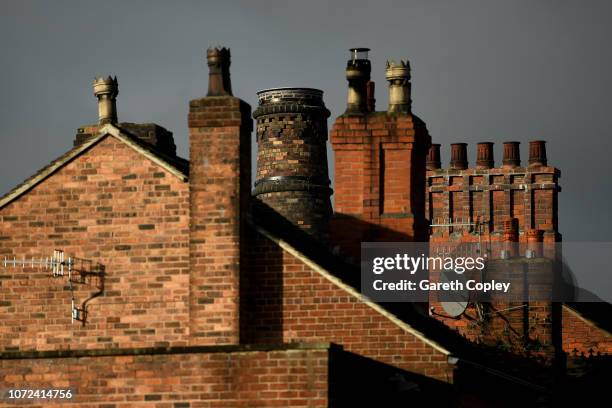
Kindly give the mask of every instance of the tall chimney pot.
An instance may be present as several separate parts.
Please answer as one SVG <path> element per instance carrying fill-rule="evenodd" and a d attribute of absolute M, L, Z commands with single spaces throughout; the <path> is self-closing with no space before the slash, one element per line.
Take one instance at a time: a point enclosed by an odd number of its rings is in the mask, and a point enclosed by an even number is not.
<path fill-rule="evenodd" d="M 207 96 L 232 96 L 231 84 L 229 66 L 230 68 L 230 52 L 229 48 L 221 47 L 212 47 L 207 49 L 207 64 L 209 68 L 209 74 L 208 91 Z"/>
<path fill-rule="evenodd" d="M 529 166 L 546 166 L 547 164 L 546 146 L 546 142 L 542 140 L 529 141 Z"/>
<path fill-rule="evenodd" d="M 467 152 L 467 143 L 455 143 L 451 145 L 451 155 L 450 168 L 458 170 L 466 169 L 468 167 Z"/>
<path fill-rule="evenodd" d="M 510 167 L 519 167 L 521 162 L 520 157 L 520 150 L 519 148 L 520 142 L 512 141 L 514 142 L 504 142 L 503 166 Z"/>
<path fill-rule="evenodd" d="M 410 113 L 411 109 L 411 100 L 410 67 L 408 60 L 400 60 L 399 64 L 394 61 L 387 61 L 386 65 L 385 76 L 389 84 L 389 104 L 388 111 L 391 112 Z"/>
<path fill-rule="evenodd" d="M 493 147 L 494 143 L 490 142 L 482 142 L 477 144 L 477 154 L 476 167 L 479 169 L 489 169 L 494 167 L 494 158 Z"/>
<path fill-rule="evenodd" d="M 429 149 L 427 158 L 426 163 L 426 170 L 433 170 L 440 169 L 441 167 L 440 144 L 431 144 Z"/>
<path fill-rule="evenodd" d="M 99 125 L 110 123 L 116 124 L 118 120 L 117 118 L 116 99 L 118 92 L 118 84 L 116 76 L 114 78 L 110 76 L 106 77 L 96 77 L 93 82 L 94 95 L 98 98 L 98 107 Z"/>
<path fill-rule="evenodd" d="M 348 88 L 347 105 L 346 113 L 353 114 L 368 113 L 368 98 L 367 85 L 370 80 L 371 66 L 368 55 L 369 48 L 351 48 L 351 59 L 347 61 L 346 76 L 349 84 Z"/>

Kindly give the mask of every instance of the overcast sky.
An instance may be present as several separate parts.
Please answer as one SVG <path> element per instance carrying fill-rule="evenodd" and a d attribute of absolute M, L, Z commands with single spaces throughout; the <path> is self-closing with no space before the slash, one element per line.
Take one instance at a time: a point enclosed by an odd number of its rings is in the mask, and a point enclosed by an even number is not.
<path fill-rule="evenodd" d="M 173 131 L 180 156 L 188 157 L 187 121 L 188 101 L 205 95 L 207 84 L 205 49 L 210 45 L 220 44 L 231 47 L 233 94 L 256 106 L 256 90 L 280 86 L 305 86 L 323 89 L 325 102 L 332 112 L 330 122 L 344 110 L 347 87 L 344 72 L 349 47 L 370 47 L 378 110 L 384 110 L 387 102 L 384 68 L 386 59 L 409 58 L 412 66 L 413 111 L 426 122 L 434 141 L 443 145 L 443 161 L 447 166 L 450 142 L 467 142 L 470 161 L 475 161 L 475 143 L 493 140 L 498 164 L 501 160 L 502 141 L 521 140 L 522 158 L 526 162 L 528 140 L 547 139 L 549 163 L 561 169 L 560 228 L 565 240 L 608 240 L 612 225 L 609 209 L 612 196 L 611 113 L 612 33 L 612 2 L 608 1 L 278 1 L 207 2 L 201 1 L 3 1 L 0 5 L 0 90 L 3 100 L 0 111 L 0 190 L 2 194 L 71 147 L 77 127 L 97 120 L 96 104 L 91 85 L 94 75 L 113 74 L 119 78 L 118 112 L 120 121 L 155 122 Z"/>

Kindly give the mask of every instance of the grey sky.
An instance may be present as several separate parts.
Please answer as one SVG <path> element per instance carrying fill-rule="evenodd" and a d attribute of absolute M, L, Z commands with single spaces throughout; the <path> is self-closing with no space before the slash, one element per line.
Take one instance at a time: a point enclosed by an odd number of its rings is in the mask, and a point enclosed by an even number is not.
<path fill-rule="evenodd" d="M 443 163 L 448 163 L 449 142 L 467 141 L 470 161 L 474 162 L 476 141 L 494 141 L 497 163 L 501 160 L 501 143 L 507 140 L 522 141 L 522 158 L 526 161 L 528 140 L 547 139 L 549 163 L 562 169 L 560 204 L 560 227 L 565 240 L 607 240 L 612 223 L 608 213 L 612 191 L 609 173 L 612 168 L 610 130 L 612 83 L 611 2 L 601 1 L 335 1 L 287 1 L 200 2 L 108 1 L 2 1 L 0 17 L 0 87 L 3 102 L 0 111 L 0 192 L 5 192 L 71 147 L 77 126 L 96 121 L 97 112 L 90 82 L 96 74 L 117 74 L 119 81 L 118 111 L 120 121 L 156 122 L 174 132 L 180 155 L 188 157 L 187 122 L 188 100 L 205 95 L 207 76 L 203 50 L 216 43 L 231 47 L 232 54 L 233 93 L 255 106 L 257 89 L 280 86 L 306 86 L 324 89 L 326 103 L 332 112 L 330 122 L 344 110 L 346 87 L 344 68 L 350 46 L 372 47 L 371 55 L 378 108 L 384 110 L 387 102 L 384 68 L 385 59 L 409 58 L 412 63 L 414 112 L 426 122 L 435 142 L 443 143 Z"/>

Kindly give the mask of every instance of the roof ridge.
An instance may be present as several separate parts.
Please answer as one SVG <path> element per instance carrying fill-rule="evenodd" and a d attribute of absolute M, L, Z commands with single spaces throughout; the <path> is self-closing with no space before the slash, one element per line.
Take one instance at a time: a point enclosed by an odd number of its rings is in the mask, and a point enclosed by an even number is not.
<path fill-rule="evenodd" d="M 0 209 L 1 209 L 15 200 L 49 177 L 61 168 L 91 148 L 108 135 L 112 136 L 121 141 L 136 151 L 167 170 L 182 180 L 187 182 L 188 172 L 188 161 L 177 156 L 175 160 L 167 155 L 145 146 L 140 143 L 132 136 L 127 132 L 112 124 L 106 124 L 99 130 L 97 135 L 87 140 L 58 157 L 0 197 Z"/>

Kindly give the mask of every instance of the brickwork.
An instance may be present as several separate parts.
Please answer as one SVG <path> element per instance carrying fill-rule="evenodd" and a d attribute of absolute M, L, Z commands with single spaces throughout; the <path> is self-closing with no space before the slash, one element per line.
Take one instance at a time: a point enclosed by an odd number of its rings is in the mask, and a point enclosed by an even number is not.
<path fill-rule="evenodd" d="M 155 147 L 158 151 L 170 156 L 176 156 L 176 147 L 172 132 L 154 123 L 143 124 L 123 122 L 117 125 L 123 130 L 131 134 L 140 140 L 150 145 Z M 74 146 L 78 146 L 97 134 L 102 125 L 86 125 L 78 128 L 74 142 Z"/>
<path fill-rule="evenodd" d="M 447 356 L 400 327 L 390 319 L 314 271 L 301 260 L 279 247 L 275 243 L 256 233 L 251 241 L 250 250 L 249 290 L 250 298 L 245 300 L 245 307 L 250 312 L 247 322 L 248 341 L 255 343 L 300 342 L 331 342 L 342 345 L 346 350 L 409 371 L 418 373 L 447 382 L 452 382 L 452 368 L 447 362 Z"/>
<path fill-rule="evenodd" d="M 430 239 L 432 243 L 455 242 L 505 242 L 509 241 L 525 243 L 535 241 L 553 243 L 559 240 L 557 213 L 557 202 L 559 170 L 553 167 L 545 166 L 546 158 L 539 157 L 526 167 L 520 167 L 520 154 L 518 142 L 506 142 L 504 146 L 504 158 L 502 167 L 494 168 L 493 143 L 480 143 L 477 148 L 476 167 L 469 167 L 466 143 L 452 144 L 450 165 L 448 169 L 440 169 L 439 145 L 433 145 L 429 153 L 427 177 L 427 201 L 428 217 L 432 225 Z M 554 329 L 552 321 L 560 319 L 558 306 L 547 302 L 532 302 L 528 305 L 514 302 L 495 302 L 482 304 L 486 317 L 482 320 L 477 309 L 471 304 L 461 317 L 454 319 L 446 318 L 440 303 L 434 301 L 430 303 L 440 314 L 435 317 L 473 341 L 497 347 L 520 354 L 537 354 L 552 360 L 559 345 L 560 326 Z"/>
<path fill-rule="evenodd" d="M 328 380 L 329 350 L 325 348 L 301 349 L 268 351 L 250 351 L 246 348 L 226 351 L 222 348 L 215 351 L 198 350 L 158 354 L 141 353 L 136 355 L 51 358 L 0 360 L 0 371 L 7 374 L 0 377 L 0 389 L 5 390 L 11 388 L 23 389 L 27 383 L 27 389 L 71 389 L 75 398 L 69 401 L 56 400 L 51 402 L 33 400 L 20 402 L 19 406 L 76 406 L 84 408 L 100 408 L 167 407 L 180 408 L 199 407 L 203 408 L 226 407 L 302 407 L 306 408 L 328 407 Z M 15 406 L 5 400 L 0 400 L 0 407 Z"/>
<path fill-rule="evenodd" d="M 562 312 L 563 326 L 562 343 L 563 351 L 570 354 L 579 353 L 583 353 L 587 356 L 591 354 L 612 354 L 612 336 L 611 334 L 580 317 L 576 312 L 564 306 Z"/>
<path fill-rule="evenodd" d="M 71 405 L 83 407 L 263 407 L 392 406 L 384 398 L 421 405 L 450 406 L 451 387 L 477 388 L 486 376 L 493 400 L 499 401 L 500 379 L 540 391 L 506 374 L 521 371 L 521 363 L 504 373 L 489 369 L 486 359 L 509 352 L 551 360 L 562 350 L 568 353 L 609 353 L 612 349 L 609 333 L 556 302 L 517 303 L 499 302 L 471 304 L 458 319 L 443 315 L 440 303 L 425 305 L 446 327 L 421 315 L 416 324 L 437 340 L 416 330 L 398 309 L 362 299 L 349 257 L 358 260 L 361 241 L 502 242 L 538 246 L 559 241 L 557 202 L 559 170 L 547 165 L 545 142 L 531 141 L 528 165 L 521 168 L 518 142 L 505 142 L 502 166 L 495 168 L 492 143 L 479 143 L 475 168 L 469 167 L 466 143 L 453 144 L 450 168 L 441 169 L 439 145 L 432 145 L 425 123 L 411 113 L 409 63 L 387 62 L 386 78 L 390 83 L 390 112 L 375 112 L 367 49 L 354 49 L 346 71 L 349 84 L 347 111 L 335 121 L 330 137 L 335 154 L 336 212 L 332 217 L 326 148 L 328 111 L 323 104 L 322 91 L 308 88 L 278 88 L 259 92 L 259 105 L 255 112 L 258 149 L 255 189 L 251 192 L 251 108 L 231 95 L 229 49 L 213 47 L 206 52 L 210 69 L 208 97 L 189 102 L 190 162 L 176 157 L 172 134 L 156 124 L 117 124 L 144 143 L 137 143 L 117 130 L 115 106 L 102 97 L 100 123 L 112 134 L 95 140 L 102 125 L 83 126 L 76 137 L 73 157 L 38 184 L 14 192 L 0 209 L 0 257 L 48 256 L 56 249 L 93 262 L 98 273 L 75 283 L 74 298 L 87 311 L 85 324 L 71 321 L 71 289 L 66 279 L 32 267 L 3 269 L 0 273 L 0 374 L 0 388 L 72 388 L 77 396 Z M 482 361 L 476 355 L 481 349 L 463 341 L 447 327 L 484 346 Z M 515 274 L 520 279 L 530 266 L 520 265 Z M 452 344 L 454 354 L 438 341 Z M 325 345 L 302 347 L 305 342 Z M 111 77 L 101 80 L 116 85 Z"/>
<path fill-rule="evenodd" d="M 87 325 L 71 324 L 71 298 L 66 278 L 52 278 L 49 271 L 26 268 L 3 268 L 0 277 L 0 313 L 2 320 L 0 327 L 0 350 L 37 350 L 128 347 L 187 344 L 189 308 L 188 219 L 189 213 L 188 186 L 184 181 L 113 137 L 109 135 L 18 199 L 0 209 L 0 257 L 34 257 L 50 256 L 54 249 L 63 249 L 67 255 L 91 260 L 105 267 L 104 292 L 89 302 Z M 78 305 L 97 292 L 96 283 L 76 284 L 75 297 Z"/>
<path fill-rule="evenodd" d="M 90 125 L 85 125 L 78 128 L 73 143 L 74 146 L 78 146 L 82 144 L 89 139 L 98 134 L 101 125 L 97 124 L 92 124 Z"/>
<path fill-rule="evenodd" d="M 519 242 L 527 242 L 527 230 L 539 230 L 543 232 L 545 242 L 559 242 L 557 210 L 558 206 L 557 194 L 560 190 L 558 183 L 560 173 L 557 168 L 536 164 L 525 167 L 514 165 L 506 165 L 496 168 L 452 168 L 444 169 L 430 168 L 427 172 L 427 199 L 428 219 L 434 224 L 442 224 L 455 223 L 460 224 L 479 223 L 478 229 L 475 225 L 464 225 L 432 228 L 431 241 L 475 241 L 479 239 L 503 241 L 504 222 L 510 218 L 515 218 L 518 223 Z"/>
<path fill-rule="evenodd" d="M 244 244 L 243 226 L 250 196 L 250 135 L 252 128 L 249 105 L 237 98 L 229 96 L 205 98 L 191 101 L 189 117 L 190 143 L 190 231 L 189 235 L 190 301 L 190 336 L 193 344 L 235 344 L 239 342 L 239 285 L 240 267 Z"/>
<path fill-rule="evenodd" d="M 254 195 L 272 210 L 308 233 L 323 239 L 327 236 L 329 218 L 332 212 L 331 207 L 326 147 L 327 135 L 327 119 L 329 112 L 324 105 L 321 91 L 312 89 L 296 88 L 285 88 L 258 92 L 260 105 L 254 113 L 257 124 L 257 142 L 258 146 L 257 167 Z"/>
<path fill-rule="evenodd" d="M 362 115 L 344 115 L 337 119 L 331 132 L 331 141 L 335 154 L 335 213 L 333 223 L 334 241 L 352 255 L 357 255 L 360 241 L 427 241 L 428 233 L 424 217 L 425 193 L 425 157 L 431 139 L 423 122 L 409 114 L 391 114 L 379 112 Z"/>

